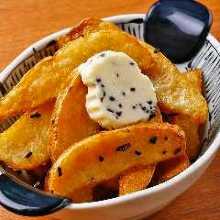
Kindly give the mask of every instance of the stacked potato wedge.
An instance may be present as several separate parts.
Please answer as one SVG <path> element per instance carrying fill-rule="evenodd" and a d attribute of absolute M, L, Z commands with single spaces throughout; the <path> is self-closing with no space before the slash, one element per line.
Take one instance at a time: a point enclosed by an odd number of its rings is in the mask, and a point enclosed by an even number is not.
<path fill-rule="evenodd" d="M 0 135 L 0 160 L 15 170 L 35 170 L 47 163 L 53 163 L 45 180 L 45 189 L 55 194 L 69 197 L 76 202 L 93 201 L 97 196 L 94 189 L 101 186 L 105 188 L 108 194 L 110 190 L 116 191 L 118 196 L 144 189 L 150 185 L 168 180 L 184 170 L 190 165 L 190 160 L 195 160 L 199 153 L 201 145 L 199 131 L 206 122 L 208 109 L 206 101 L 202 94 L 202 74 L 200 70 L 193 70 L 183 74 L 162 54 L 147 44 L 142 42 L 122 31 L 113 24 L 93 18 L 87 18 L 75 27 L 66 35 L 57 40 L 58 50 L 54 56 L 45 58 L 27 72 L 18 84 L 4 97 L 0 101 L 0 121 L 16 115 L 22 115 L 15 123 Z M 77 70 L 78 66 L 96 53 L 105 50 L 121 51 L 127 54 L 137 62 L 143 74 L 147 74 L 153 82 L 158 100 L 158 105 L 155 117 L 148 121 L 109 131 L 104 130 L 88 116 L 85 105 L 85 98 L 88 90 L 83 84 Z"/>

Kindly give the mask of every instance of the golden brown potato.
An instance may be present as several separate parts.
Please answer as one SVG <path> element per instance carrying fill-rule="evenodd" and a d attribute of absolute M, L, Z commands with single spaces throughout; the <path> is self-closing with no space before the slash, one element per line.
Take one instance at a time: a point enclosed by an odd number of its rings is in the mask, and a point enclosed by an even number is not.
<path fill-rule="evenodd" d="M 29 113 L 26 113 L 23 115 L 10 127 L 7 130 L 0 134 L 0 160 L 7 164 L 10 167 L 16 170 L 21 169 L 33 169 L 48 162 L 49 160 L 49 155 L 47 150 L 48 140 L 48 130 L 52 112 L 55 103 L 52 101 L 41 106 Z"/>
<path fill-rule="evenodd" d="M 52 161 L 55 161 L 63 151 L 73 144 L 82 139 L 91 135 L 99 132 L 100 126 L 94 121 L 90 118 L 86 110 L 85 106 L 85 102 L 87 91 L 87 86 L 86 88 L 78 77 L 72 80 L 70 84 L 65 90 L 61 92 L 57 99 L 55 106 L 54 111 L 52 118 L 52 123 L 50 128 L 49 137 L 49 150 Z"/>
<path fill-rule="evenodd" d="M 153 164 L 145 167 L 134 167 L 130 169 L 121 176 L 119 180 L 119 195 L 123 195 L 131 193 L 137 191 L 145 189 L 149 184 L 153 176 L 156 167 L 157 166 Z"/>
<path fill-rule="evenodd" d="M 119 195 L 127 194 L 131 192 L 139 191 L 145 188 L 149 184 L 154 173 L 155 167 L 155 165 L 150 165 L 146 167 L 133 167 L 130 169 L 126 171 L 126 173 L 121 175 L 119 181 Z M 154 118 L 151 119 L 151 122 L 155 122 L 162 123 L 162 116 L 160 111 L 158 107 Z"/>
<path fill-rule="evenodd" d="M 101 51 L 106 50 L 123 51 L 136 61 L 143 72 L 147 72 L 147 70 L 152 63 L 151 57 L 147 49 L 142 46 L 137 40 L 137 39 L 124 32 L 116 30 L 104 30 L 102 31 L 92 32 L 84 37 L 81 37 L 68 43 L 60 49 L 57 52 L 53 57 L 49 57 L 43 60 L 33 68 L 27 72 L 18 84 L 5 97 L 0 100 L 0 121 L 8 117 L 31 109 L 43 103 L 53 97 L 57 97 L 58 93 L 64 88 L 65 88 L 70 79 L 69 78 L 73 69 L 93 55 Z"/>
<path fill-rule="evenodd" d="M 48 184 L 47 184 L 50 191 L 56 194 L 66 196 L 73 199 L 74 201 L 78 201 L 76 192 L 86 187 L 93 187 L 102 182 L 115 177 L 132 167 L 136 166 L 147 165 L 155 163 L 175 157 L 181 154 L 185 151 L 185 137 L 183 131 L 176 126 L 165 123 L 142 123 L 131 126 L 125 128 L 102 132 L 78 142 L 64 152 L 53 165 L 49 173 Z"/>
<path fill-rule="evenodd" d="M 166 113 L 171 114 L 175 113 L 187 115 L 193 119 L 197 124 L 203 124 L 207 120 L 208 112 L 208 107 L 205 99 L 200 92 L 193 84 L 185 75 L 180 73 L 174 64 L 173 64 L 162 54 L 146 43 L 142 43 L 143 46 L 147 48 L 150 52 L 152 56 L 155 63 L 149 71 L 150 78 L 152 79 L 155 88 L 161 111 Z"/>
<path fill-rule="evenodd" d="M 192 84 L 194 87 L 195 88 L 201 93 L 202 93 L 202 89 L 203 83 L 202 73 L 201 69 L 193 69 L 195 70 L 191 70 L 187 72 L 184 74 L 187 79 L 188 77 L 188 79 Z"/>
<path fill-rule="evenodd" d="M 183 115 L 175 115 L 177 116 L 172 116 L 171 121 L 172 124 L 175 124 L 182 128 L 185 133 L 186 137 L 186 152 L 190 160 L 192 160 L 196 159 L 201 149 L 201 145 L 199 133 L 199 125 L 194 122 L 190 117 Z"/>
<path fill-rule="evenodd" d="M 186 169 L 190 164 L 189 159 L 186 153 L 175 158 L 170 159 L 166 161 L 161 162 L 157 165 L 157 169 L 156 174 L 157 172 L 158 178 L 157 176 L 159 182 L 163 182 L 168 180 L 177 175 Z"/>
<path fill-rule="evenodd" d="M 71 84 L 59 95 L 56 102 L 55 109 L 52 119 L 53 123 L 51 126 L 49 134 L 50 139 L 49 143 L 49 150 L 52 161 L 56 161 L 56 160 L 63 151 L 73 144 L 80 140 L 93 134 L 98 133 L 101 128 L 97 123 L 90 119 L 86 111 L 85 106 L 85 97 L 87 92 L 87 88 L 83 84 L 79 78 L 77 78 L 72 80 Z M 113 179 L 102 184 L 104 188 L 109 188 L 116 191 L 118 186 L 118 181 Z M 162 117 L 158 107 L 156 112 L 156 116 L 150 120 L 153 122 L 162 122 Z M 137 174 L 133 173 L 136 171 L 133 168 L 130 176 L 139 175 L 139 176 L 143 175 L 146 176 L 146 171 L 147 170 L 143 169 L 143 174 L 138 170 Z M 129 178 L 128 173 L 123 179 Z M 137 178 L 137 186 L 139 180 Z M 124 183 L 124 191 L 125 189 L 125 185 Z M 143 181 L 139 184 L 141 185 Z M 148 180 L 144 181 L 147 182 Z"/>
<path fill-rule="evenodd" d="M 171 113 L 176 113 L 185 114 L 190 116 L 194 118 L 194 120 L 200 124 L 205 122 L 207 118 L 207 114 L 208 110 L 206 102 L 204 98 L 200 92 L 194 88 L 194 86 L 190 83 L 192 80 L 180 73 L 174 64 L 173 64 L 164 56 L 160 52 L 154 53 L 155 49 L 149 45 L 143 42 L 141 42 L 143 46 L 151 53 L 153 60 L 151 58 L 152 64 L 151 62 L 150 68 L 144 70 L 141 68 L 143 72 L 147 74 L 153 81 L 156 91 L 157 97 L 159 101 L 159 105 L 162 112 Z M 77 39 L 77 37 L 87 35 L 97 31 L 98 32 L 116 30 L 115 26 L 101 21 L 96 19 L 88 18 L 76 27 L 74 27 L 70 33 L 63 37 L 60 43 L 62 46 L 69 41 Z"/>
<path fill-rule="evenodd" d="M 62 47 L 70 41 L 74 40 L 80 37 L 83 37 L 89 34 L 89 33 L 101 30 L 119 30 L 119 28 L 115 25 L 113 23 L 107 22 L 101 22 L 103 21 L 97 18 L 93 18 L 89 17 L 91 18 L 86 18 L 84 19 L 78 24 L 72 28 L 70 32 L 63 36 L 57 39 L 57 44 L 59 49 L 60 48 Z"/>

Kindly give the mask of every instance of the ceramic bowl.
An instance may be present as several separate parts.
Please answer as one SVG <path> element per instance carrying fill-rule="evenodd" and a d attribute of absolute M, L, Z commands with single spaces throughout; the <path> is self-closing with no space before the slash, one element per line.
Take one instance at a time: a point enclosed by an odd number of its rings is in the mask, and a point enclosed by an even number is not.
<path fill-rule="evenodd" d="M 94 219 L 98 220 L 127 219 L 140 219 L 148 216 L 156 212 L 166 206 L 178 196 L 186 190 L 202 175 L 215 156 L 220 144 L 220 135 L 219 131 L 220 125 L 220 45 L 213 35 L 209 34 L 202 48 L 189 62 L 177 65 L 182 72 L 190 68 L 202 68 L 204 75 L 205 94 L 209 108 L 209 118 L 206 131 L 204 135 L 202 152 L 198 158 L 191 166 L 181 173 L 168 181 L 144 190 L 120 197 L 102 201 L 88 203 L 76 204 L 72 203 L 56 212 L 51 215 L 53 219 L 71 220 L 75 219 L 80 220 Z M 56 50 L 54 40 L 58 37 L 68 32 L 71 28 L 67 28 L 46 37 L 32 45 L 23 52 L 10 64 L 4 69 L 0 75 L 0 94 L 3 96 L 14 87 L 24 74 L 38 62 L 41 58 L 54 54 Z M 143 40 L 143 22 L 144 14 L 128 14 L 105 18 L 104 20 L 113 22 L 125 31 L 133 35 L 139 39 Z M 5 123 L 0 125 L 0 131 L 5 130 L 15 119 L 11 119 Z"/>

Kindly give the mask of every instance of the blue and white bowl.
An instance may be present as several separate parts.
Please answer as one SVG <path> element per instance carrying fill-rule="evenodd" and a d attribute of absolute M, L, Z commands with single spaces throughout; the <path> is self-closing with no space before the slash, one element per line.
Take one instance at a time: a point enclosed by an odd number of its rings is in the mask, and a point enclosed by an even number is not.
<path fill-rule="evenodd" d="M 127 219 L 140 219 L 148 216 L 161 209 L 173 200 L 187 189 L 202 175 L 213 159 L 220 145 L 220 135 L 219 131 L 220 125 L 220 45 L 213 35 L 209 34 L 201 50 L 189 62 L 178 65 L 178 67 L 182 72 L 190 68 L 201 68 L 204 75 L 205 96 L 209 107 L 209 118 L 204 138 L 202 151 L 198 159 L 187 169 L 175 177 L 163 183 L 144 190 L 108 200 L 88 203 L 75 204 L 66 202 L 67 206 L 63 208 L 59 207 L 59 211 L 50 214 L 56 219 L 69 220 L 75 219 L 79 220 L 94 219 L 98 220 Z M 11 90 L 28 70 L 34 66 L 39 60 L 47 56 L 55 54 L 56 49 L 54 39 L 67 33 L 71 28 L 67 28 L 46 37 L 32 45 L 24 51 L 1 72 L 0 77 L 0 95 L 3 96 Z M 139 39 L 143 40 L 143 22 L 144 14 L 129 14 L 105 18 L 104 20 L 115 23 L 125 31 L 135 36 Z M 13 123 L 15 119 L 10 119 L 0 126 L 0 131 L 4 130 Z M 18 211 L 12 204 L 9 209 L 20 214 L 31 215 L 38 215 L 35 213 Z M 4 202 L 2 193 L 0 193 L 0 202 L 6 206 Z M 39 212 L 39 214 L 46 214 L 48 210 L 52 212 L 53 210 L 47 209 L 43 212 Z M 0 191 L 3 183 L 0 177 Z M 16 202 L 20 198 L 15 198 Z M 31 207 L 32 201 L 29 202 Z"/>

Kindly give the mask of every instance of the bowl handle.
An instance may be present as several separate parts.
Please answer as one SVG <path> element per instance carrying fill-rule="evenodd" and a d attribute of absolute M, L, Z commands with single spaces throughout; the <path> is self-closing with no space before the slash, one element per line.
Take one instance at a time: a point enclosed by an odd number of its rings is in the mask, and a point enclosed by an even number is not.
<path fill-rule="evenodd" d="M 0 172 L 0 205 L 13 212 L 20 215 L 29 216 L 40 216 L 49 214 L 61 209 L 65 207 L 70 204 L 70 200 L 65 198 L 52 196 L 46 193 L 44 193 L 39 190 L 35 189 L 27 184 L 10 175 L 4 172 Z"/>

